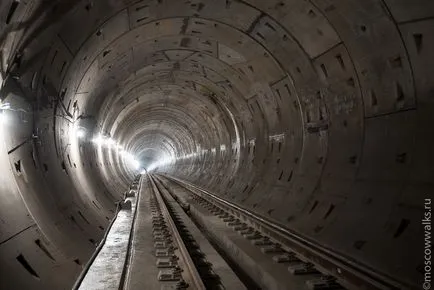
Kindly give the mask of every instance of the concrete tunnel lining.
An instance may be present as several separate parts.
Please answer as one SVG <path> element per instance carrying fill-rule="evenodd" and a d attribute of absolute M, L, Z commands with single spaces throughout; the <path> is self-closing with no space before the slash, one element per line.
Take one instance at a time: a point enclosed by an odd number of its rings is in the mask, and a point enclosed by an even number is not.
<path fill-rule="evenodd" d="M 322 245 L 409 285 L 418 285 L 422 277 L 423 255 L 416 252 L 422 241 L 421 219 L 424 199 L 433 195 L 433 87 L 434 5 L 426 0 L 409 3 L 403 0 L 271 1 L 252 0 L 238 1 L 77 1 L 61 2 L 4 0 L 0 4 L 1 105 L 10 104 L 11 109 L 0 109 L 8 121 L 1 124 L 0 215 L 0 272 L 4 289 L 58 289 L 70 287 L 102 236 L 120 198 L 137 172 L 113 146 L 98 146 L 92 140 L 100 134 L 111 138 L 144 165 L 165 159 L 155 170 L 191 182 L 233 202 L 276 221 Z M 30 273 L 17 258 L 21 255 L 37 275 Z M 76 138 L 77 126 L 84 128 L 86 137 Z"/>

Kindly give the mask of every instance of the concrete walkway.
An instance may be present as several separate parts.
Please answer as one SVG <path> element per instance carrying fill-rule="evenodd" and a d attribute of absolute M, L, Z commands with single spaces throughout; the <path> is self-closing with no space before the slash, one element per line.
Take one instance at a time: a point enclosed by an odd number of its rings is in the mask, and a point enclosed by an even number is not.
<path fill-rule="evenodd" d="M 115 290 L 119 289 L 119 285 L 124 267 L 128 249 L 128 245 L 134 214 L 136 207 L 136 201 L 137 197 L 131 197 L 126 199 L 131 201 L 132 205 L 131 210 L 123 209 L 118 213 L 117 217 L 108 234 L 105 244 L 93 262 L 81 284 L 79 290 Z"/>

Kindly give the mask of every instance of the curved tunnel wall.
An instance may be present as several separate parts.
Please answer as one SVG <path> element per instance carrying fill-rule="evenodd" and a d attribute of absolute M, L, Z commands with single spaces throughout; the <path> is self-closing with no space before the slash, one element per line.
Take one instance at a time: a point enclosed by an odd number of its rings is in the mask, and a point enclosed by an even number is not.
<path fill-rule="evenodd" d="M 315 241 L 414 286 L 421 277 L 422 257 L 409 250 L 418 248 L 422 240 L 420 222 L 424 197 L 432 192 L 433 163 L 432 94 L 433 47 L 434 7 L 430 1 L 297 1 L 160 1 L 71 1 L 67 3 L 36 1 L 2 1 L 0 7 L 2 58 L 2 105 L 9 103 L 11 108 L 2 110 L 9 120 L 2 125 L 1 220 L 0 269 L 7 288 L 56 289 L 69 287 L 101 237 L 114 211 L 114 204 L 137 172 L 126 162 L 120 151 L 130 151 L 145 166 L 193 182 L 245 207 L 262 214 Z M 99 134 L 112 138 L 121 146 L 98 146 L 91 141 Z M 85 128 L 87 136 L 77 139 L 77 127 Z"/>

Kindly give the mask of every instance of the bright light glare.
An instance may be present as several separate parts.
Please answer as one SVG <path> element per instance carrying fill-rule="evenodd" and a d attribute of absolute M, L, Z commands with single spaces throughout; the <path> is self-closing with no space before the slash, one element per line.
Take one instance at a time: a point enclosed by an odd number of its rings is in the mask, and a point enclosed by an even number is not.
<path fill-rule="evenodd" d="M 92 140 L 92 142 L 100 146 L 107 146 L 109 147 L 114 146 L 116 145 L 116 141 L 114 139 L 106 137 L 100 134 Z"/>
<path fill-rule="evenodd" d="M 158 167 L 165 166 L 173 162 L 175 159 L 172 157 L 164 156 L 166 157 L 164 157 L 160 159 L 156 162 L 152 163 L 151 165 L 147 167 L 147 171 L 151 171 L 157 168 Z"/>
<path fill-rule="evenodd" d="M 80 139 L 85 137 L 86 135 L 86 131 L 82 128 L 78 128 L 76 132 L 76 134 L 77 138 L 81 138 Z"/>
<path fill-rule="evenodd" d="M 8 121 L 8 116 L 4 113 L 6 112 L 1 112 L 0 110 L 0 124 L 6 124 Z"/>
<path fill-rule="evenodd" d="M 0 100 L 0 109 L 2 110 L 6 110 L 11 109 L 10 103 L 2 103 Z"/>
<path fill-rule="evenodd" d="M 140 161 L 136 160 L 135 156 L 125 150 L 124 150 L 123 146 L 119 144 L 114 139 L 101 135 L 103 134 L 99 134 L 94 138 L 92 140 L 93 143 L 99 146 L 105 146 L 109 148 L 112 148 L 117 151 L 117 153 L 121 155 L 130 167 L 138 171 L 141 167 Z"/>
<path fill-rule="evenodd" d="M 137 170 L 141 168 L 141 165 L 139 161 L 137 161 L 135 157 L 130 153 L 124 150 L 120 151 L 120 153 L 121 155 L 127 163 L 128 164 L 134 169 Z"/>
<path fill-rule="evenodd" d="M 140 168 L 140 164 L 137 160 L 133 160 L 132 163 L 134 169 L 138 170 Z"/>
<path fill-rule="evenodd" d="M 104 139 L 102 135 L 99 135 L 93 139 L 92 142 L 100 146 L 103 145 L 104 141 Z"/>
<path fill-rule="evenodd" d="M 113 138 L 109 138 L 105 140 L 106 144 L 106 145 L 111 146 L 115 145 L 116 144 L 115 140 L 111 139 Z"/>
<path fill-rule="evenodd" d="M 135 159 L 132 155 L 128 153 L 129 154 L 125 157 L 127 162 L 128 162 L 133 169 L 138 170 L 141 166 L 140 162 Z"/>

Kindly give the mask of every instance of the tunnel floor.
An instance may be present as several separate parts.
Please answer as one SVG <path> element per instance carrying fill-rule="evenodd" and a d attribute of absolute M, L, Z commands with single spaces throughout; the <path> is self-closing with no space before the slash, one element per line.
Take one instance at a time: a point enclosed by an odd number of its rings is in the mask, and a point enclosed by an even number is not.
<path fill-rule="evenodd" d="M 391 289 L 403 286 L 398 282 L 374 272 L 359 264 L 349 263 L 346 257 L 321 249 L 321 245 L 312 245 L 294 233 L 286 233 L 265 219 L 198 188 L 168 177 L 144 174 L 136 179 L 128 193 L 118 207 L 117 217 L 113 221 L 108 233 L 78 279 L 73 289 L 143 289 L 145 284 L 147 289 L 345 289 Z"/>

